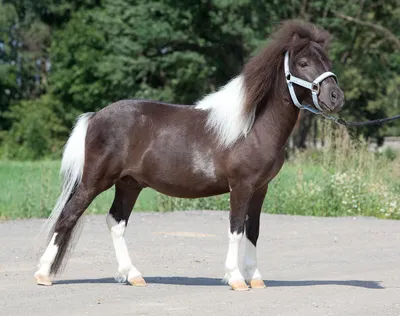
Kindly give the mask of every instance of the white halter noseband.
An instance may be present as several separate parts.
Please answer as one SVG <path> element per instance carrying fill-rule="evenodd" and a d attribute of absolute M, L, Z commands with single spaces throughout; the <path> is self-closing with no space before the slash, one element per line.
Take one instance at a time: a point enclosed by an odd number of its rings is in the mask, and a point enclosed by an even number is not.
<path fill-rule="evenodd" d="M 324 113 L 321 107 L 318 102 L 318 96 L 320 89 L 320 85 L 325 79 L 329 77 L 333 77 L 337 84 L 338 80 L 335 74 L 331 72 L 324 72 L 319 76 L 312 82 L 310 82 L 294 76 L 290 73 L 289 64 L 289 54 L 288 50 L 285 54 L 284 63 L 284 68 L 286 80 L 293 103 L 300 109 L 306 109 L 316 114 Z M 315 108 L 313 108 L 308 105 L 304 105 L 300 103 L 298 99 L 294 90 L 293 84 L 299 85 L 307 89 L 311 90 L 312 98 Z"/>

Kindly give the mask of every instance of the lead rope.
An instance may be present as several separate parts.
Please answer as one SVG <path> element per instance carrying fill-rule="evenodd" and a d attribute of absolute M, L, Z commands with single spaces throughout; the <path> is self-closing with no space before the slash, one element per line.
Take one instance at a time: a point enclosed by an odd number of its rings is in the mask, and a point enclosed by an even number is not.
<path fill-rule="evenodd" d="M 400 119 L 400 114 L 391 117 L 361 122 L 348 122 L 340 118 L 329 115 L 326 115 L 326 114 L 322 112 L 318 113 L 314 111 L 310 111 L 315 114 L 320 114 L 326 118 L 333 121 L 338 124 L 340 125 L 347 126 L 357 126 L 376 125 L 381 124 L 399 119 Z M 305 108 L 308 110 L 310 109 Z"/>

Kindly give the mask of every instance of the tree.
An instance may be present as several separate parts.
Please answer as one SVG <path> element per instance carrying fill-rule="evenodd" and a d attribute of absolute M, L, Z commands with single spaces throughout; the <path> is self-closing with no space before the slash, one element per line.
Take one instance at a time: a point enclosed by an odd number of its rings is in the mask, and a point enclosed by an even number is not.
<path fill-rule="evenodd" d="M 59 120 L 50 120 L 54 123 L 69 129 L 78 113 L 97 110 L 115 101 L 126 98 L 143 98 L 190 104 L 219 87 L 239 73 L 244 63 L 262 47 L 275 25 L 284 19 L 302 18 L 325 28 L 333 34 L 330 55 L 333 62 L 333 68 L 346 95 L 346 104 L 341 114 L 347 120 L 359 120 L 370 119 L 399 113 L 400 54 L 398 45 L 400 12 L 396 0 L 381 1 L 363 0 L 352 1 L 336 0 L 295 0 L 288 2 L 275 1 L 227 0 L 114 0 L 3 0 L 0 10 L 0 24 L 6 31 L 0 34 L 0 129 L 14 133 L 26 119 L 17 115 L 20 103 L 25 111 L 43 111 L 45 116 L 56 113 Z M 400 135 L 399 123 L 388 126 L 363 128 L 356 131 L 368 137 L 381 137 L 385 135 Z M 312 130 L 316 130 L 316 117 L 304 115 L 296 146 L 305 146 Z M 59 133 L 47 133 L 48 144 L 56 144 L 56 138 L 65 139 L 66 135 Z M 21 142 L 23 147 L 29 142 Z"/>
<path fill-rule="evenodd" d="M 206 2 L 184 1 L 177 6 L 171 1 L 119 1 L 104 1 L 104 8 L 81 11 L 74 15 L 64 29 L 56 34 L 52 47 L 54 71 L 52 78 L 55 93 L 64 103 L 83 110 L 95 110 L 122 98 L 147 98 L 180 103 L 192 103 L 201 96 L 221 85 L 239 71 L 245 57 L 252 49 L 246 44 L 245 36 L 254 33 L 250 28 L 243 25 L 243 18 L 239 18 L 239 12 L 232 12 Z M 226 27 L 227 20 L 237 22 Z"/>

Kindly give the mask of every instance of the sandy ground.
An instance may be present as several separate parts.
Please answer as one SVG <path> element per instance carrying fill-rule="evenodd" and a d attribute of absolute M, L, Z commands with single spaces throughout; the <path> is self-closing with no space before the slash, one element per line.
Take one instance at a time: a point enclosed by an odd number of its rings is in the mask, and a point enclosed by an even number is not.
<path fill-rule="evenodd" d="M 379 220 L 368 218 L 323 218 L 269 215 L 263 214 L 259 250 L 259 267 L 268 286 L 266 289 L 235 292 L 220 281 L 224 271 L 223 266 L 227 249 L 228 212 L 177 212 L 164 214 L 150 213 L 133 213 L 127 232 L 128 245 L 134 264 L 143 274 L 149 285 L 145 288 L 138 288 L 115 282 L 113 278 L 117 269 L 111 240 L 105 222 L 105 216 L 88 216 L 80 239 L 63 273 L 55 278 L 55 284 L 51 287 L 37 286 L 33 277 L 40 249 L 35 238 L 44 220 L 9 221 L 0 223 L 0 315 L 233 315 L 382 315 L 387 316 L 400 315 L 400 222 Z"/>

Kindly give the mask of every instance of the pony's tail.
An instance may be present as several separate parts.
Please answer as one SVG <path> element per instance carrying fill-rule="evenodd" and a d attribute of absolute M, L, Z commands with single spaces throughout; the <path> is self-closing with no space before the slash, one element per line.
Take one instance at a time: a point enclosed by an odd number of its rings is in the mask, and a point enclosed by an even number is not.
<path fill-rule="evenodd" d="M 85 157 L 85 142 L 87 130 L 91 119 L 96 114 L 93 112 L 80 115 L 77 120 L 63 151 L 60 173 L 63 179 L 62 184 L 62 191 L 58 199 L 54 208 L 45 223 L 45 224 L 40 232 L 48 234 L 51 239 L 54 228 L 56 222 L 68 201 L 73 195 L 77 186 L 78 186 L 82 179 Z M 59 268 L 54 266 L 55 270 Z"/>

